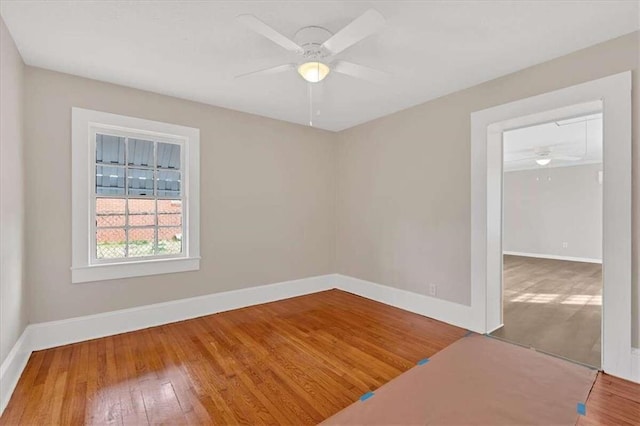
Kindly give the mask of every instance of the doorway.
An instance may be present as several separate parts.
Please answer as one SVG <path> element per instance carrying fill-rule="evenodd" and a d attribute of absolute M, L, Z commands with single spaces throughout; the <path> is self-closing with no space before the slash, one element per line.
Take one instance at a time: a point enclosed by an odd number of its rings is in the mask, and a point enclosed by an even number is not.
<path fill-rule="evenodd" d="M 601 102 L 603 114 L 603 172 L 606 177 L 603 181 L 603 193 L 602 346 L 601 369 L 610 374 L 627 379 L 633 379 L 633 360 L 631 340 L 631 287 L 632 271 L 631 238 L 631 73 L 629 71 L 477 111 L 471 114 L 471 303 L 466 319 L 473 330 L 490 333 L 503 326 L 502 274 L 503 270 L 502 227 L 502 131 L 547 122 L 554 119 L 565 109 L 571 106 L 597 101 Z"/>
<path fill-rule="evenodd" d="M 575 115 L 567 116 L 561 115 L 547 122 L 503 131 L 503 184 L 502 235 L 503 263 L 502 286 L 503 326 L 493 332 L 493 336 L 597 368 L 601 367 L 602 277 L 602 202 L 603 162 L 602 110 L 600 101 L 568 108 Z"/>

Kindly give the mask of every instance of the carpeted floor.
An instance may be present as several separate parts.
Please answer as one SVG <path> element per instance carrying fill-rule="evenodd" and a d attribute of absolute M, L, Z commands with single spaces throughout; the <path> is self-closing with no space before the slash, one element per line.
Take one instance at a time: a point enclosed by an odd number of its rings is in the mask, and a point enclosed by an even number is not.
<path fill-rule="evenodd" d="M 461 339 L 433 356 L 424 364 L 418 365 L 325 421 L 322 425 L 388 425 L 392 424 L 415 425 L 421 424 L 446 425 L 522 425 L 575 425 L 597 374 L 595 370 L 532 350 L 484 336 L 474 334 Z"/>
<path fill-rule="evenodd" d="M 534 258 L 504 255 L 504 327 L 496 331 L 491 335 L 510 341 L 596 367 L 600 367 L 602 290 L 602 265 L 598 264 Z"/>

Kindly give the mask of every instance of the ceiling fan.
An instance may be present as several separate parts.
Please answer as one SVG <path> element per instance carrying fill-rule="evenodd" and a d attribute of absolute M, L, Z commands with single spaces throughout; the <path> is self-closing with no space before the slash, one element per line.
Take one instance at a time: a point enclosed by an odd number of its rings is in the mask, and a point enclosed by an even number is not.
<path fill-rule="evenodd" d="M 530 155 L 523 157 L 513 159 L 510 161 L 520 161 L 533 160 L 540 166 L 546 166 L 551 163 L 552 160 L 577 161 L 581 160 L 584 157 L 569 155 L 557 154 L 552 151 L 552 147 L 548 146 L 539 146 L 534 148 L 511 152 L 514 154 L 519 153 L 530 153 Z"/>
<path fill-rule="evenodd" d="M 250 29 L 272 41 L 286 50 L 298 54 L 302 59 L 298 62 L 284 64 L 239 75 L 235 78 L 262 75 L 268 75 L 292 70 L 296 70 L 303 79 L 310 83 L 317 83 L 326 78 L 329 73 L 334 72 L 379 83 L 384 81 L 390 76 L 385 72 L 342 60 L 329 60 L 334 56 L 380 30 L 385 25 L 385 19 L 379 12 L 373 9 L 369 9 L 335 34 L 322 27 L 316 26 L 306 26 L 296 32 L 293 39 L 288 38 L 253 15 L 249 14 L 239 15 L 236 19 Z"/>
<path fill-rule="evenodd" d="M 601 119 L 602 115 L 599 113 L 554 122 L 558 127 L 573 124 L 584 123 L 584 137 L 583 141 L 554 143 L 513 151 L 504 150 L 505 162 L 518 162 L 522 161 L 533 160 L 540 166 L 546 166 L 550 164 L 552 160 L 575 161 L 579 161 L 585 158 L 589 152 L 588 141 L 588 122 Z M 584 147 L 577 152 L 569 147 L 577 147 L 577 145 L 583 143 Z M 570 153 L 567 154 L 565 148 L 569 148 Z M 558 152 L 558 149 L 564 150 L 566 153 Z M 516 158 L 505 158 L 514 156 Z"/>

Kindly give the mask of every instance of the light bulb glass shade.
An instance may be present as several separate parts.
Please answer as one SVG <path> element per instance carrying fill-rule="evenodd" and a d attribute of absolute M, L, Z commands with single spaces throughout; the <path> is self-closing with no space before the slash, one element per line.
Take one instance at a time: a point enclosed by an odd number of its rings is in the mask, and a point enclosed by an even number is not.
<path fill-rule="evenodd" d="M 535 160 L 537 164 L 541 166 L 545 166 L 549 164 L 551 161 L 551 159 L 549 158 L 540 158 L 542 159 L 537 159 Z"/>
<path fill-rule="evenodd" d="M 319 62 L 307 62 L 302 64 L 298 68 L 298 73 L 308 82 L 312 83 L 316 83 L 321 81 L 330 73 L 330 68 L 326 64 Z"/>

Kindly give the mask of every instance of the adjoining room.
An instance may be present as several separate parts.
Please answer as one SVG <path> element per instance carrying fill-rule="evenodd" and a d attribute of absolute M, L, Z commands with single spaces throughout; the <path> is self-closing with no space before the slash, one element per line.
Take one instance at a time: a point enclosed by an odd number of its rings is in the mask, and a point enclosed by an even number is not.
<path fill-rule="evenodd" d="M 415 424 L 452 425 L 640 425 L 640 0 L 338 1 L 47 1 L 1 0 L 0 9 L 0 425 L 100 424 L 297 425 Z"/>
<path fill-rule="evenodd" d="M 602 289 L 602 189 L 603 185 L 602 144 L 602 112 L 592 111 L 586 114 L 504 132 L 503 246 L 504 258 L 503 290 L 504 306 L 504 327 L 494 331 L 492 335 L 581 363 L 599 368 L 601 355 Z"/>

